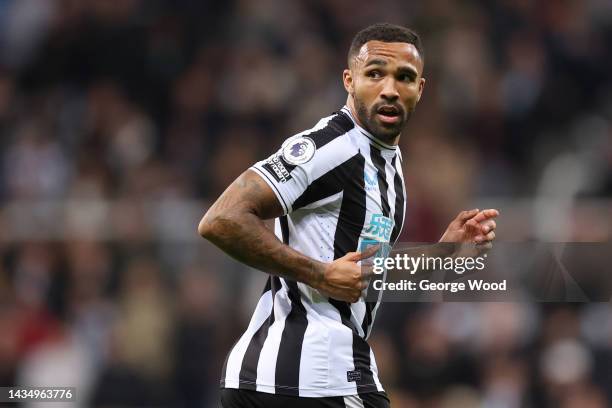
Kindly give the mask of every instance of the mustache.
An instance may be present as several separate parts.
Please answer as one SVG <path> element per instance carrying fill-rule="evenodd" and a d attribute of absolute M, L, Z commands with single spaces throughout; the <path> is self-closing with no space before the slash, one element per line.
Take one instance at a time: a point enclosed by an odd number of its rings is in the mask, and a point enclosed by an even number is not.
<path fill-rule="evenodd" d="M 397 110 L 398 114 L 403 117 L 405 116 L 405 111 L 403 107 L 397 103 L 381 102 L 382 103 L 375 104 L 372 108 L 372 113 L 374 114 L 378 113 L 379 109 L 384 106 L 385 107 L 391 107 Z"/>

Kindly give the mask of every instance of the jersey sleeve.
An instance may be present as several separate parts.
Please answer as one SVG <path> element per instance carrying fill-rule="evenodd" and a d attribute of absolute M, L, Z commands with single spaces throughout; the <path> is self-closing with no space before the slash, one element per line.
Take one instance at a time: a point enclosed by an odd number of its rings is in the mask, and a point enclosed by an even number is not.
<path fill-rule="evenodd" d="M 355 153 L 355 149 L 348 141 L 347 135 L 341 135 L 322 145 L 315 135 L 304 135 L 299 134 L 286 140 L 279 150 L 266 159 L 256 163 L 250 168 L 262 177 L 275 193 L 282 207 L 285 214 L 291 213 L 295 202 L 316 180 L 348 159 Z"/>

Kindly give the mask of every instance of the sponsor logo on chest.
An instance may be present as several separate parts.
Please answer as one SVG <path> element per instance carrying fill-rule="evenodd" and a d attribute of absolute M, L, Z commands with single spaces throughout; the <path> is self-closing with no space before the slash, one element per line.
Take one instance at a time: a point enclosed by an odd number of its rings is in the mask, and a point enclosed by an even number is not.
<path fill-rule="evenodd" d="M 378 189 L 378 184 L 377 173 L 375 172 L 370 172 L 366 171 L 364 171 L 364 179 L 365 181 L 364 186 L 366 191 L 369 192 L 377 191 Z"/>
<path fill-rule="evenodd" d="M 382 214 L 372 214 L 370 221 L 365 229 L 364 234 L 365 237 L 381 242 L 389 242 L 394 225 L 394 221 L 388 217 L 387 217 Z"/>

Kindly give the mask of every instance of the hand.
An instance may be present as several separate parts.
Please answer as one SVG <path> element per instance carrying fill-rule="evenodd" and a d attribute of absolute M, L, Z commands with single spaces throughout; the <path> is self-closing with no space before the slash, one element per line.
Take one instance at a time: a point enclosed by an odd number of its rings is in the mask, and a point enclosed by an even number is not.
<path fill-rule="evenodd" d="M 494 219 L 499 215 L 499 211 L 495 209 L 490 209 L 482 210 L 475 209 L 467 211 L 463 211 L 451 222 L 439 242 L 466 243 L 472 243 L 484 249 L 488 249 L 492 246 L 492 242 L 495 238 L 496 223 Z"/>
<path fill-rule="evenodd" d="M 326 296 L 339 300 L 353 303 L 358 301 L 362 292 L 368 285 L 368 281 L 372 274 L 371 268 L 362 268 L 357 262 L 372 257 L 378 250 L 380 246 L 376 245 L 366 249 L 364 252 L 350 252 L 343 256 L 326 265 L 324 270 L 322 280 L 315 286 L 319 291 Z"/>

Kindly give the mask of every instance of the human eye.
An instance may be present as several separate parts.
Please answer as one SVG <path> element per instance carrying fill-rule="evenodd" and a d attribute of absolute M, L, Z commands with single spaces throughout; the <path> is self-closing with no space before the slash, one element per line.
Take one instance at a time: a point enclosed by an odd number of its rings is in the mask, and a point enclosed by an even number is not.
<path fill-rule="evenodd" d="M 371 77 L 369 78 L 377 79 L 382 77 L 382 73 L 380 71 L 375 69 L 376 70 L 371 70 L 366 73 L 366 76 Z"/>
<path fill-rule="evenodd" d="M 402 82 L 413 82 L 415 78 L 414 75 L 403 73 L 398 76 L 398 80 Z"/>

